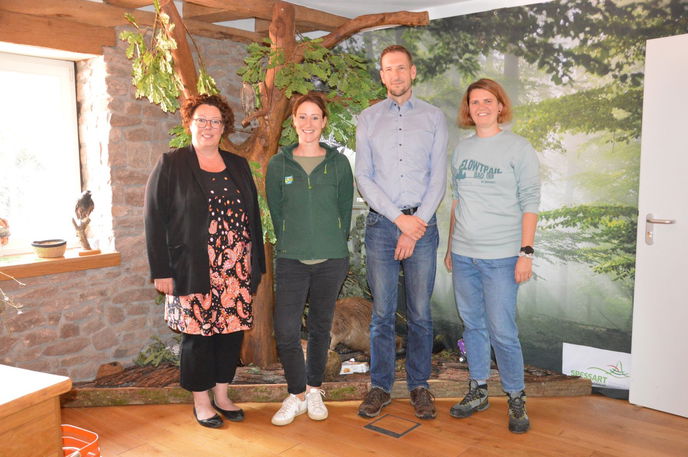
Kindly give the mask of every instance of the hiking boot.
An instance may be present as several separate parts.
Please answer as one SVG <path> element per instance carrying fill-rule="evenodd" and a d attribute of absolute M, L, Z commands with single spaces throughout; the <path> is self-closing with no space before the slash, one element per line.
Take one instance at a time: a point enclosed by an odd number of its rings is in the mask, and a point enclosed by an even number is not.
<path fill-rule="evenodd" d="M 273 416 L 271 420 L 272 424 L 279 426 L 289 425 L 297 415 L 304 414 L 307 410 L 307 401 L 299 399 L 296 395 L 290 394 L 283 402 L 281 407 Z"/>
<path fill-rule="evenodd" d="M 508 410 L 509 422 L 508 429 L 513 433 L 518 433 L 518 434 L 527 432 L 530 426 L 529 419 L 526 410 L 526 395 L 524 391 L 520 391 L 515 397 L 508 394 Z"/>
<path fill-rule="evenodd" d="M 487 385 L 486 384 L 480 385 L 474 380 L 469 380 L 469 391 L 462 400 L 451 407 L 450 412 L 450 416 L 457 418 L 465 418 L 471 416 L 474 412 L 478 412 L 486 410 L 489 407 Z"/>
<path fill-rule="evenodd" d="M 434 395 L 427 389 L 421 386 L 416 388 L 410 392 L 410 401 L 414 408 L 416 417 L 423 419 L 432 419 L 436 417 L 437 413 L 434 404 Z"/>
<path fill-rule="evenodd" d="M 309 418 L 313 420 L 325 420 L 328 416 L 328 411 L 326 407 L 323 402 L 323 398 L 325 394 L 325 392 L 319 388 L 311 387 L 307 393 L 306 398 L 308 413 Z"/>
<path fill-rule="evenodd" d="M 359 407 L 358 414 L 363 417 L 370 418 L 374 417 L 380 414 L 381 410 L 386 406 L 391 403 L 391 394 L 378 387 L 373 387 L 366 395 L 363 401 Z"/>

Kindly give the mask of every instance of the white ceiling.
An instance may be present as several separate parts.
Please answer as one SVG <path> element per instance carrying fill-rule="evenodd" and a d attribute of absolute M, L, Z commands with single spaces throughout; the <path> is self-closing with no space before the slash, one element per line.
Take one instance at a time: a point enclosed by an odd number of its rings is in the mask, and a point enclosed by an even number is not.
<path fill-rule="evenodd" d="M 430 20 L 510 7 L 547 2 L 552 0 L 284 0 L 291 3 L 349 18 L 353 18 L 362 15 L 386 12 L 409 11 L 428 11 Z M 246 30 L 254 30 L 254 19 L 242 19 L 241 20 L 221 22 L 220 25 L 230 26 Z M 183 10 L 181 0 L 173 0 L 179 11 Z M 141 8 L 153 12 L 153 6 Z M 88 0 L 94 2 L 103 2 L 103 0 Z"/>
<path fill-rule="evenodd" d="M 351 18 L 361 15 L 385 12 L 408 11 L 428 11 L 431 19 L 461 15 L 490 10 L 536 3 L 542 3 L 550 0 L 346 0 L 342 1 L 330 0 L 286 0 L 292 3 L 338 15 Z"/>

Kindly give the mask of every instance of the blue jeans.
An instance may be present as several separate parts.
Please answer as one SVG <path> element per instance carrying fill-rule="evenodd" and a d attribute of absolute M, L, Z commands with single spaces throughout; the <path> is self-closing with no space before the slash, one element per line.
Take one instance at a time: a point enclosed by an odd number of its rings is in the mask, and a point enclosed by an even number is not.
<path fill-rule="evenodd" d="M 417 241 L 412 256 L 402 261 L 394 260 L 394 253 L 400 232 L 396 225 L 383 216 L 372 212 L 367 215 L 365 241 L 368 282 L 373 296 L 373 311 L 370 328 L 371 381 L 372 387 L 378 387 L 390 393 L 395 377 L 395 325 L 398 285 L 400 269 L 403 268 L 407 308 L 408 332 L 406 346 L 406 362 L 407 386 L 409 391 L 419 387 L 428 387 L 427 379 L 430 378 L 433 334 L 430 300 L 435 280 L 436 266 L 436 253 L 439 239 L 435 215 L 429 222 L 424 236 Z"/>
<path fill-rule="evenodd" d="M 453 285 L 458 311 L 464 323 L 463 337 L 466 348 L 470 378 L 476 380 L 488 380 L 490 373 L 490 345 L 494 348 L 503 390 L 509 393 L 519 392 L 524 389 L 524 362 L 516 322 L 516 306 L 518 286 L 514 278 L 514 270 L 518 256 L 496 259 L 475 259 L 452 253 L 452 271 Z"/>

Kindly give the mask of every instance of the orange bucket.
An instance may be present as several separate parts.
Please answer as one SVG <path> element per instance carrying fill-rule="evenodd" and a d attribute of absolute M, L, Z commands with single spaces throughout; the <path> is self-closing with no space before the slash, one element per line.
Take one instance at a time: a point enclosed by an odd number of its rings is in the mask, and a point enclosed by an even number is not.
<path fill-rule="evenodd" d="M 99 438 L 97 434 L 88 430 L 75 426 L 66 424 L 62 424 L 63 448 L 64 457 L 100 457 Z"/>

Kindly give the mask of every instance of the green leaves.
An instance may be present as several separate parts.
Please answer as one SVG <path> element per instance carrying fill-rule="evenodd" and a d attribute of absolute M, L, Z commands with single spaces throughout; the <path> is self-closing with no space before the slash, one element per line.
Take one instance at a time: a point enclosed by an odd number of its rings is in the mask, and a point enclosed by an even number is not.
<path fill-rule="evenodd" d="M 208 74 L 205 68 L 201 68 L 199 72 L 197 85 L 197 89 L 200 94 L 212 95 L 219 94 L 217 87 L 216 81 Z"/>
<path fill-rule="evenodd" d="M 609 76 L 629 86 L 639 87 L 642 83 L 641 67 L 647 39 L 684 33 L 688 30 L 688 2 L 680 0 L 662 1 L 611 1 L 567 0 L 540 3 L 519 7 L 460 16 L 433 21 L 425 28 L 407 29 L 404 34 L 414 56 L 420 79 L 428 79 L 454 68 L 461 73 L 474 78 L 479 76 L 480 58 L 488 58 L 491 51 L 515 55 L 545 71 L 556 85 L 571 84 L 576 78 L 576 68 L 585 68 L 588 72 L 600 76 Z M 427 42 L 426 38 L 433 41 L 430 45 L 421 47 L 418 43 Z"/>
<path fill-rule="evenodd" d="M 610 275 L 615 280 L 633 280 L 635 273 L 635 258 L 636 234 L 638 210 L 633 206 L 613 205 L 581 205 L 573 207 L 565 207 L 540 213 L 541 222 L 539 226 L 542 230 L 542 244 L 546 247 L 546 254 L 558 259 L 581 262 L 589 265 L 595 273 Z"/>
<path fill-rule="evenodd" d="M 252 84 L 256 84 L 265 80 L 265 74 L 268 68 L 272 68 L 285 60 L 281 51 L 273 51 L 270 46 L 271 42 L 267 37 L 262 43 L 250 43 L 247 48 L 248 55 L 244 60 L 245 66 L 238 70 L 237 74 L 241 76 L 243 81 Z"/>
<path fill-rule="evenodd" d="M 179 107 L 179 98 L 183 90 L 183 85 L 180 79 L 174 71 L 174 62 L 171 51 L 177 48 L 177 42 L 164 31 L 172 31 L 175 25 L 170 23 L 169 16 L 161 12 L 157 1 L 155 1 L 156 19 L 152 33 L 150 46 L 146 45 L 145 31 L 139 27 L 133 16 L 127 13 L 125 17 L 137 30 L 120 32 L 120 39 L 129 43 L 126 52 L 127 58 L 132 61 L 132 83 L 136 88 L 135 97 L 140 98 L 146 97 L 151 103 L 158 104 L 164 112 L 176 112 Z M 201 65 L 198 77 L 197 87 L 198 93 L 211 95 L 219 93 L 215 81 Z M 170 143 L 178 141 L 173 138 Z"/>
<path fill-rule="evenodd" d="M 550 149 L 565 152 L 560 139 L 562 133 L 591 133 L 605 130 L 615 134 L 615 141 L 627 142 L 639 139 L 641 131 L 642 87 L 623 88 L 614 82 L 602 87 L 579 91 L 575 93 L 517 107 L 516 112 L 517 123 L 513 131 L 527 138 L 537 150 Z"/>
<path fill-rule="evenodd" d="M 176 42 L 165 34 L 164 29 L 172 30 L 173 24 L 169 24 L 169 17 L 165 14 L 160 12 L 159 5 L 155 1 L 156 11 L 156 25 L 161 24 L 159 28 L 154 26 L 150 47 L 146 45 L 144 32 L 137 24 L 133 16 L 126 14 L 126 19 L 136 28 L 136 32 L 126 31 L 120 32 L 120 39 L 129 43 L 126 52 L 127 58 L 132 61 L 132 83 L 136 88 L 135 97 L 140 98 L 145 97 L 152 103 L 159 105 L 164 112 L 175 112 L 179 107 L 178 97 L 180 96 L 183 86 L 179 78 L 174 72 L 174 64 L 171 51 L 177 47 Z"/>
<path fill-rule="evenodd" d="M 353 226 L 350 233 L 350 263 L 348 272 L 338 298 L 342 298 L 354 296 L 362 297 L 368 300 L 372 300 L 372 295 L 367 280 L 367 274 L 366 257 L 364 245 L 365 231 L 366 224 L 365 223 L 366 213 L 362 213 L 355 217 Z"/>
<path fill-rule="evenodd" d="M 159 338 L 160 337 L 155 336 L 151 338 L 153 342 L 149 346 L 139 353 L 134 362 L 137 366 L 158 366 L 162 363 L 170 363 L 178 367 L 180 363 L 179 355 L 179 347 L 181 339 L 181 335 L 175 335 L 168 345 Z"/>
<path fill-rule="evenodd" d="M 292 117 L 290 116 L 282 122 L 282 130 L 280 140 L 280 145 L 288 145 L 296 143 L 298 141 L 298 137 L 292 123 Z M 331 130 L 332 126 L 328 124 L 326 130 Z"/>
<path fill-rule="evenodd" d="M 258 191 L 258 201 L 263 231 L 263 240 L 274 245 L 277 241 L 267 201 L 262 193 Z M 260 163 L 255 161 L 249 161 L 250 168 L 255 181 L 264 180 L 264 175 L 262 172 Z"/>
<path fill-rule="evenodd" d="M 168 133 L 171 137 L 169 144 L 170 148 L 175 148 L 173 149 L 189 146 L 191 143 L 191 134 L 186 131 L 183 126 L 179 125 L 169 130 Z"/>
<path fill-rule="evenodd" d="M 352 117 L 368 106 L 370 101 L 384 96 L 383 88 L 369 75 L 366 61 L 357 55 L 341 51 L 330 50 L 321 45 L 321 40 L 304 40 L 299 44 L 305 48 L 303 63 L 286 63 L 282 50 L 269 48 L 271 43 L 267 38 L 262 44 L 254 43 L 248 46 L 248 55 L 244 60 L 245 65 L 238 73 L 246 83 L 257 84 L 264 81 L 266 72 L 270 68 L 280 67 L 275 76 L 275 86 L 284 91 L 286 98 L 320 89 L 327 100 L 329 113 L 328 124 L 324 135 L 332 137 L 337 143 L 353 149 L 355 140 L 355 125 Z M 292 144 L 298 140 L 290 119 L 286 119 L 283 126 L 280 144 Z"/>

